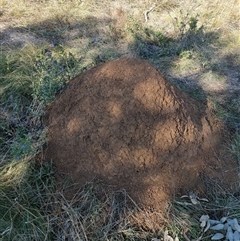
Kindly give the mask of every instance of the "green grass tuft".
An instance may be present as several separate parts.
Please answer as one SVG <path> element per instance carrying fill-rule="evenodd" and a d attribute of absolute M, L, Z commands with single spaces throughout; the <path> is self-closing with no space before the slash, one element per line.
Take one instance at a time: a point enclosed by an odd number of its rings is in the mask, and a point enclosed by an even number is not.
<path fill-rule="evenodd" d="M 30 163 L 28 159 L 22 159 L 24 160 L 13 161 L 0 169 L 1 176 L 0 195 L 0 213 L 2 214 L 0 220 L 0 237 L 2 241 L 9 240 L 49 240 L 50 236 L 48 221 L 46 215 L 45 206 L 49 193 L 54 192 L 54 181 L 52 168 L 50 164 L 44 164 L 39 167 L 37 167 Z"/>

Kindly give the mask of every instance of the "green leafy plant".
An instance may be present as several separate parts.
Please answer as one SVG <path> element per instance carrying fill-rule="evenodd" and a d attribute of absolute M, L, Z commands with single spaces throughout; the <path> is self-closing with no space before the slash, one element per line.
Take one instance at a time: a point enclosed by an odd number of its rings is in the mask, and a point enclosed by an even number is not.
<path fill-rule="evenodd" d="M 56 93 L 60 92 L 66 85 L 68 80 L 78 73 L 82 71 L 80 61 L 71 53 L 66 51 L 60 46 L 53 46 L 50 48 L 38 48 L 30 44 L 17 52 L 14 51 L 5 58 L 5 65 L 7 69 L 2 77 L 3 92 L 2 99 L 6 101 L 1 103 L 1 109 L 3 114 L 1 116 L 2 122 L 7 124 L 2 126 L 1 143 L 2 149 L 8 142 L 10 145 L 10 152 L 7 154 L 14 158 L 20 159 L 25 156 L 33 153 L 36 149 L 35 147 L 41 135 L 41 121 L 40 119 L 44 112 L 44 108 L 46 104 L 54 99 Z"/>
<path fill-rule="evenodd" d="M 179 17 L 175 17 L 175 21 L 174 25 L 178 32 L 179 32 L 179 36 L 182 38 L 187 34 L 195 34 L 203 28 L 203 26 L 198 27 L 198 13 L 196 16 L 192 16 L 188 13 L 184 14 L 182 10 L 180 10 L 180 12 Z"/>
<path fill-rule="evenodd" d="M 20 133 L 16 134 L 16 138 L 13 143 L 12 141 L 11 148 L 11 155 L 12 157 L 20 160 L 21 159 L 26 156 L 31 154 L 32 149 L 32 145 L 33 141 L 30 134 L 26 133 L 25 134 L 23 130 L 21 133 L 20 127 L 17 131 Z"/>
<path fill-rule="evenodd" d="M 31 88 L 33 89 L 32 93 L 33 99 L 37 99 L 46 103 L 53 100 L 54 95 L 62 89 L 66 84 L 66 82 L 76 74 L 76 70 L 78 66 L 78 61 L 72 53 L 66 53 L 60 45 L 55 49 L 50 50 L 46 49 L 42 50 L 35 58 L 34 64 L 33 79 L 34 79 L 31 84 Z"/>

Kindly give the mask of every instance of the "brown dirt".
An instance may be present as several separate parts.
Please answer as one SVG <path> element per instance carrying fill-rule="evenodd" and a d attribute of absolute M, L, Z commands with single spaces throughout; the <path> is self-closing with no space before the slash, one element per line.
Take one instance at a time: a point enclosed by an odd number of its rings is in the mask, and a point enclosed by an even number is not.
<path fill-rule="evenodd" d="M 78 76 L 71 81 L 68 87 L 49 108 L 46 123 L 49 128 L 49 138 L 45 152 L 46 159 L 52 159 L 56 167 L 56 175 L 60 182 L 63 178 L 62 173 L 68 176 L 81 185 L 96 178 L 101 180 L 108 185 L 113 185 L 116 189 L 125 188 L 136 202 L 142 207 L 152 210 L 162 210 L 170 199 L 175 195 L 186 194 L 190 190 L 201 194 L 204 190 L 202 179 L 204 175 L 228 184 L 236 179 L 233 162 L 226 162 L 226 157 L 221 144 L 223 125 L 211 116 L 206 103 L 200 103 L 183 93 L 169 82 L 151 65 L 147 61 L 126 57 L 96 67 Z"/>

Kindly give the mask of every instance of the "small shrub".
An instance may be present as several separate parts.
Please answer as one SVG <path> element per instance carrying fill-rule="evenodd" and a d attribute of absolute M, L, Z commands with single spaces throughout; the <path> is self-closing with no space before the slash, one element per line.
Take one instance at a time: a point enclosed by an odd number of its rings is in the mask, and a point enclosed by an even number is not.
<path fill-rule="evenodd" d="M 59 46 L 56 50 L 54 49 L 51 50 L 47 49 L 42 50 L 35 58 L 34 65 L 33 81 L 31 82 L 32 94 L 33 99 L 37 99 L 46 103 L 53 100 L 55 94 L 63 89 L 69 79 L 73 77 L 76 73 L 76 69 L 78 66 L 78 62 L 74 55 L 66 52 Z"/>
<path fill-rule="evenodd" d="M 198 27 L 198 15 L 194 16 L 190 16 L 190 13 L 184 14 L 182 10 L 180 10 L 180 15 L 179 17 L 175 17 L 175 21 L 174 24 L 175 28 L 179 34 L 179 35 L 181 39 L 184 38 L 185 35 L 195 34 L 200 31 L 203 27 L 203 26 Z"/>

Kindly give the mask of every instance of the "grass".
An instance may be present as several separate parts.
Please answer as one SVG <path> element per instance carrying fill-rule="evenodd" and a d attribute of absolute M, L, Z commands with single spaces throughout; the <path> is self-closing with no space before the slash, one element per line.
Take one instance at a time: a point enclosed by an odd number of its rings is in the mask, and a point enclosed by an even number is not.
<path fill-rule="evenodd" d="M 210 219 L 219 221 L 222 217 L 233 218 L 237 218 L 239 221 L 239 202 L 238 193 L 233 193 L 229 190 L 218 185 L 217 181 L 210 180 L 206 180 L 207 186 L 207 194 L 206 192 L 207 199 L 204 197 L 206 200 L 199 201 L 198 204 L 194 204 L 191 202 L 189 197 L 185 197 L 177 198 L 173 201 L 172 206 L 172 214 L 175 225 L 183 231 L 185 239 L 189 238 L 189 240 L 198 238 L 203 237 L 198 240 L 208 240 L 219 231 L 208 230 L 207 232 L 203 232 L 203 230 L 200 226 L 200 217 L 203 215 L 209 215 Z"/>
<path fill-rule="evenodd" d="M 52 218 L 53 232 L 56 240 L 68 240 L 69 237 L 72 240 L 145 240 L 154 236 L 154 231 L 147 231 L 139 225 L 141 223 L 138 220 L 141 216 L 143 212 L 134 203 L 124 190 L 118 190 L 120 191 L 106 194 L 98 187 L 96 189 L 92 183 L 88 183 L 80 190 L 79 190 L 71 201 L 67 201 L 62 193 L 54 197 L 55 202 L 50 205 L 53 212 Z M 130 205 L 135 207 L 134 209 L 130 208 Z M 56 225 L 60 223 L 63 225 Z"/>
<path fill-rule="evenodd" d="M 199 218 L 204 214 L 209 214 L 212 219 L 219 219 L 224 216 L 239 218 L 239 193 L 226 190 L 209 180 L 205 181 L 209 186 L 207 195 L 210 202 L 193 205 L 190 201 L 175 197 L 167 219 L 163 217 L 157 228 L 148 213 L 138 207 L 123 189 L 118 192 L 104 193 L 100 186 L 95 187 L 91 182 L 79 190 L 71 201 L 67 201 L 62 191 L 56 191 L 54 176 L 54 168 L 51 163 L 33 162 L 36 157 L 41 157 L 41 152 L 46 139 L 47 130 L 42 126 L 41 119 L 44 114 L 47 103 L 54 101 L 55 94 L 61 92 L 72 77 L 98 64 L 127 55 L 139 57 L 150 61 L 176 85 L 200 101 L 212 100 L 215 112 L 226 124 L 232 132 L 232 141 L 228 144 L 230 152 L 240 161 L 239 102 L 240 50 L 239 25 L 238 0 L 222 1 L 186 1 L 181 4 L 174 0 L 161 2 L 157 1 L 156 7 L 148 15 L 149 19 L 145 23 L 144 12 L 152 6 L 154 1 L 112 1 L 48 0 L 38 1 L 14 0 L 10 1 L 4 0 L 0 3 L 0 26 L 2 30 L 0 71 L 1 75 L 0 90 L 1 101 L 0 106 L 0 212 L 0 240 L 144 240 L 159 239 L 163 237 L 163 232 L 167 228 L 172 236 L 178 235 L 180 239 L 197 239 L 203 233 L 199 226 Z M 211 232 L 204 233 L 202 240 L 209 240 Z"/>
<path fill-rule="evenodd" d="M 39 167 L 34 166 L 28 159 L 24 158 L 25 159 L 10 162 L 1 168 L 1 182 L 0 191 L 1 195 L 0 204 L 0 210 L 2 214 L 0 229 L 0 236 L 1 240 L 49 240 L 49 227 L 46 217 L 43 216 L 44 212 L 43 213 L 46 201 L 49 197 L 48 191 L 50 193 L 54 190 L 53 177 L 53 173 L 50 164 Z"/>

